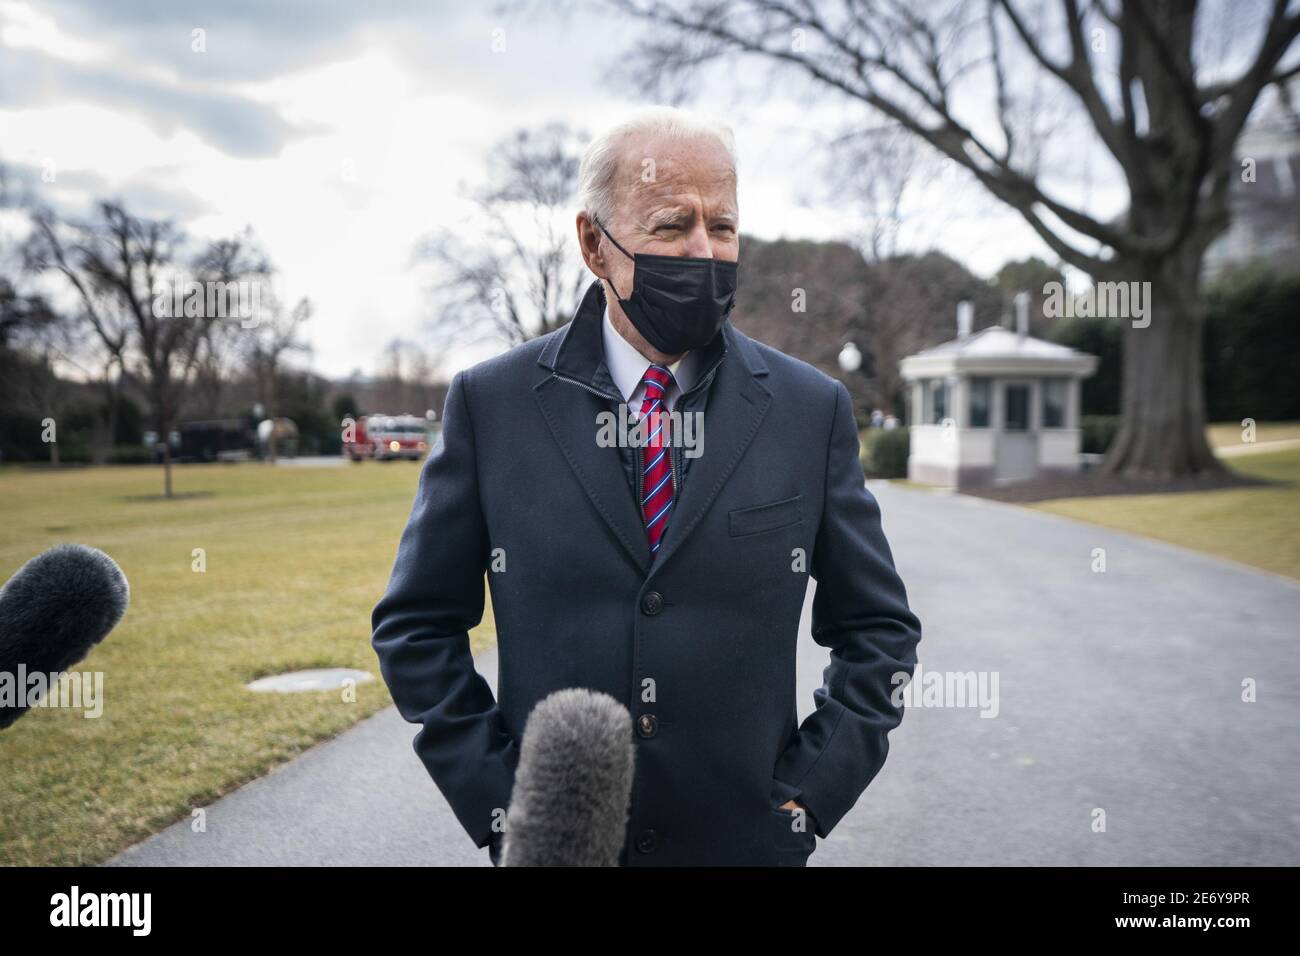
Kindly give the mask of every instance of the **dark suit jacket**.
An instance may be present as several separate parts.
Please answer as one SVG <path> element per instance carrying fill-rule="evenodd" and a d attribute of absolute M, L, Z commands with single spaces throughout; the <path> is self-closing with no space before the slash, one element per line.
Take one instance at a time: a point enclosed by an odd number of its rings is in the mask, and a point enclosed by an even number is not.
<path fill-rule="evenodd" d="M 413 747 L 477 847 L 487 847 L 509 804 L 523 726 L 534 705 L 556 689 L 584 686 L 625 702 L 634 720 L 635 769 L 623 865 L 800 865 L 854 804 L 880 769 L 903 708 L 890 702 L 896 674 L 912 674 L 920 635 L 859 463 L 858 433 L 847 390 L 837 380 L 742 334 L 728 321 L 709 348 L 712 371 L 678 408 L 703 408 L 704 453 L 690 462 L 652 565 L 635 490 L 619 450 L 597 444 L 597 415 L 620 400 L 602 360 L 602 286 L 594 281 L 570 324 L 455 375 L 446 400 L 442 434 L 425 463 L 387 591 L 374 608 L 372 643 L 396 705 L 405 719 L 422 725 Z M 797 724 L 795 658 L 799 619 L 810 573 L 817 580 L 812 637 L 831 651 L 813 713 Z M 499 654 L 498 698 L 474 668 L 466 634 L 483 616 L 485 576 L 491 591 Z M 809 809 L 808 830 L 800 833 L 782 804 L 791 797 Z"/>

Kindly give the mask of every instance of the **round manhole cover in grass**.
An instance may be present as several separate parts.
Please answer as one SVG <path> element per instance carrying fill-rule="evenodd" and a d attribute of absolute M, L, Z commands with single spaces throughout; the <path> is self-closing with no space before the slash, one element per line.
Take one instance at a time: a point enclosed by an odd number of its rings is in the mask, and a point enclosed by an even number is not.
<path fill-rule="evenodd" d="M 347 668 L 327 668 L 287 672 L 260 678 L 246 685 L 248 689 L 259 692 L 269 692 L 290 693 L 334 690 L 342 688 L 350 682 L 358 684 L 374 680 L 373 675 L 366 671 Z"/>

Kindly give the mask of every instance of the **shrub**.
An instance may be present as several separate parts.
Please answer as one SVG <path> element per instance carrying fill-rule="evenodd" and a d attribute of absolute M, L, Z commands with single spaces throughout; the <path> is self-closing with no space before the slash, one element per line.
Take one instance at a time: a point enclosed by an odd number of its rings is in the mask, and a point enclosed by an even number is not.
<path fill-rule="evenodd" d="M 1253 263 L 1228 271 L 1207 289 L 1204 357 L 1208 421 L 1239 421 L 1246 416 L 1261 421 L 1285 421 L 1300 418 L 1300 389 L 1295 388 L 1295 371 L 1300 360 L 1300 270 Z"/>
<path fill-rule="evenodd" d="M 1090 453 L 1101 454 L 1106 452 L 1118 431 L 1120 424 L 1120 415 L 1085 415 L 1080 418 L 1081 428 L 1081 452 L 1086 454 Z"/>
<path fill-rule="evenodd" d="M 861 458 L 863 469 L 867 477 L 882 478 L 905 478 L 907 474 L 907 464 L 910 444 L 908 427 L 900 427 L 894 429 L 874 428 L 868 429 L 862 433 Z"/>

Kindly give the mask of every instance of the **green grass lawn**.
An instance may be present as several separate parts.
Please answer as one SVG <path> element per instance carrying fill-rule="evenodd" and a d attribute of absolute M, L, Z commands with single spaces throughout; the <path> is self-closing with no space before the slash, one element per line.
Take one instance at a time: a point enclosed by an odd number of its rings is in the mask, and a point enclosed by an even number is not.
<path fill-rule="evenodd" d="M 1082 497 L 1041 502 L 1030 506 L 1057 514 L 1147 536 L 1295 578 L 1300 579 L 1300 448 L 1233 458 L 1229 467 L 1243 474 L 1285 482 L 1284 485 L 1158 495 Z"/>
<path fill-rule="evenodd" d="M 0 583 L 33 555 L 63 540 L 101 547 L 121 565 L 131 583 L 131 605 L 117 629 L 74 670 L 104 672 L 104 715 L 91 720 L 72 709 L 34 709 L 0 736 L 0 865 L 95 864 L 391 703 L 370 641 L 370 611 L 384 589 L 419 475 L 414 463 L 366 463 L 340 468 L 275 468 L 258 464 L 181 466 L 175 472 L 176 492 L 204 494 L 179 500 L 141 500 L 161 491 L 161 473 L 153 467 L 0 471 Z M 321 666 L 355 667 L 371 672 L 378 680 L 358 686 L 356 702 L 344 702 L 342 693 L 258 694 L 242 686 L 254 678 L 285 670 Z M 496 640 L 490 610 L 472 636 L 475 652 Z M 206 551 L 206 572 L 191 570 L 196 547 Z"/>

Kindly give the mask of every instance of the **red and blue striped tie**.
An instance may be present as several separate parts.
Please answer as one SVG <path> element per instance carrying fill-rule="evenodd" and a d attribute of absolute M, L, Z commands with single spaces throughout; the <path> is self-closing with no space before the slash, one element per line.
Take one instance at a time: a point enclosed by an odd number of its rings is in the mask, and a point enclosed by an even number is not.
<path fill-rule="evenodd" d="M 646 390 L 638 421 L 644 422 L 647 432 L 642 479 L 643 513 L 652 561 L 658 549 L 674 500 L 668 414 L 663 402 L 665 392 L 673 380 L 670 370 L 660 365 L 651 364 L 643 377 Z"/>

